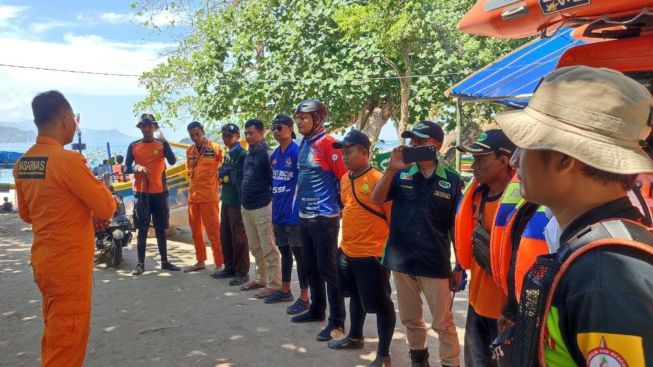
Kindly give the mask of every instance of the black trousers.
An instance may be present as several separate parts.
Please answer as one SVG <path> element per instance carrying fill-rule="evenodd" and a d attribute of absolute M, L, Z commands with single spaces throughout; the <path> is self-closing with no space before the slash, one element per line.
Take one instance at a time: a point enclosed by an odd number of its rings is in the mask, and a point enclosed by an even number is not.
<path fill-rule="evenodd" d="M 237 276 L 243 276 L 248 274 L 250 267 L 249 248 L 244 226 L 240 207 L 235 207 L 222 203 L 221 214 L 221 247 L 225 266 L 225 270 L 233 270 Z"/>
<path fill-rule="evenodd" d="M 338 249 L 337 245 L 340 222 L 338 217 L 324 217 L 320 216 L 313 218 L 301 218 L 300 222 L 302 235 L 304 268 L 308 277 L 311 296 L 311 308 L 309 312 L 319 316 L 326 314 L 327 296 L 330 309 L 329 319 L 329 325 L 337 327 L 344 327 L 344 322 L 346 315 L 344 299 L 339 291 L 337 281 L 337 271 L 336 262 Z"/>

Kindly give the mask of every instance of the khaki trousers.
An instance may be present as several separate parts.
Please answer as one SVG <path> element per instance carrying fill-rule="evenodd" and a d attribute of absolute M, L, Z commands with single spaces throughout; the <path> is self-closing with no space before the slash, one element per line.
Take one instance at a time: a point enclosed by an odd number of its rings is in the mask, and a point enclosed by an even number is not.
<path fill-rule="evenodd" d="M 460 366 L 460 347 L 456 328 L 450 307 L 451 295 L 449 288 L 449 279 L 439 279 L 415 276 L 393 271 L 393 276 L 397 293 L 398 306 L 401 323 L 406 327 L 407 341 L 411 349 L 420 350 L 427 348 L 427 330 L 423 317 L 423 306 L 421 294 L 424 293 L 433 321 L 430 327 L 438 334 L 441 364 L 452 366 Z"/>
<path fill-rule="evenodd" d="M 255 259 L 256 264 L 255 275 L 255 282 L 265 285 L 269 288 L 274 289 L 281 289 L 281 280 L 280 253 L 274 241 L 271 213 L 271 203 L 266 206 L 258 209 L 249 210 L 242 208 L 242 215 L 250 250 Z"/>

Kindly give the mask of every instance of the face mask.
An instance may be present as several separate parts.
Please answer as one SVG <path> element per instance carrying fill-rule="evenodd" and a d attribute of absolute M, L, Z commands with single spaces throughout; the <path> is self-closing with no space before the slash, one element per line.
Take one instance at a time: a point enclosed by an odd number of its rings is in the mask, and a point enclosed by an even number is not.
<path fill-rule="evenodd" d="M 553 215 L 553 214 L 548 207 L 545 207 L 545 214 L 549 221 L 544 230 L 545 237 L 548 247 L 549 253 L 556 253 L 560 246 L 561 228 L 557 220 Z"/>

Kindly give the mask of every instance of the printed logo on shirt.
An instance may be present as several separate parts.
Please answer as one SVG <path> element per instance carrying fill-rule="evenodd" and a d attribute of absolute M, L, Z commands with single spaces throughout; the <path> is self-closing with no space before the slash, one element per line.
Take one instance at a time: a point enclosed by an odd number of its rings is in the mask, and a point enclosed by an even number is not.
<path fill-rule="evenodd" d="M 334 162 L 337 161 L 338 157 L 338 155 L 334 153 L 333 155 L 332 153 L 332 157 L 331 157 Z"/>
<path fill-rule="evenodd" d="M 45 179 L 46 175 L 47 157 L 24 157 L 19 160 L 18 167 L 17 175 L 19 179 Z"/>
<path fill-rule="evenodd" d="M 403 180 L 413 180 L 413 178 L 412 173 L 408 172 L 401 172 L 400 175 L 400 179 Z"/>
<path fill-rule="evenodd" d="M 292 165 L 292 159 L 289 157 L 288 157 L 285 162 L 285 163 L 287 167 L 291 167 Z"/>
<path fill-rule="evenodd" d="M 434 196 L 449 200 L 451 198 L 451 194 L 446 192 L 438 191 L 437 190 L 434 192 Z"/>
<path fill-rule="evenodd" d="M 203 155 L 205 157 L 213 157 L 215 156 L 215 152 L 214 149 L 210 149 L 210 148 L 206 150 Z"/>
<path fill-rule="evenodd" d="M 157 149 L 155 149 L 151 152 L 155 155 L 158 155 L 160 151 Z"/>
<path fill-rule="evenodd" d="M 641 366 L 645 365 L 642 343 L 642 339 L 640 336 L 604 333 L 580 333 L 577 335 L 578 345 L 583 355 L 586 356 L 587 366 L 592 367 L 612 367 Z"/>
<path fill-rule="evenodd" d="M 443 180 L 440 180 L 439 182 L 439 186 L 445 189 L 447 189 L 451 188 L 451 183 L 448 182 Z"/>
<path fill-rule="evenodd" d="M 276 165 L 277 164 L 277 160 L 275 159 L 274 160 L 273 159 L 271 163 L 273 164 L 271 165 Z"/>
<path fill-rule="evenodd" d="M 371 189 L 371 185 L 367 182 L 366 182 L 362 184 L 360 188 L 360 192 L 365 193 L 370 193 Z"/>

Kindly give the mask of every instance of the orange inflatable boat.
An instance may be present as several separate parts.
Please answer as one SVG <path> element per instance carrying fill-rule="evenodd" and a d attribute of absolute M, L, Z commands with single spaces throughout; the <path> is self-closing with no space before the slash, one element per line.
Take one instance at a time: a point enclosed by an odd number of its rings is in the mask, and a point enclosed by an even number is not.
<path fill-rule="evenodd" d="M 636 16 L 645 17 L 651 17 L 653 12 L 653 0 L 480 0 L 472 8 L 460 21 L 458 27 L 462 32 L 493 37 L 517 39 L 536 35 L 544 31 L 552 31 L 563 25 L 572 26 L 579 26 L 602 20 L 613 24 L 623 19 L 631 19 Z"/>

